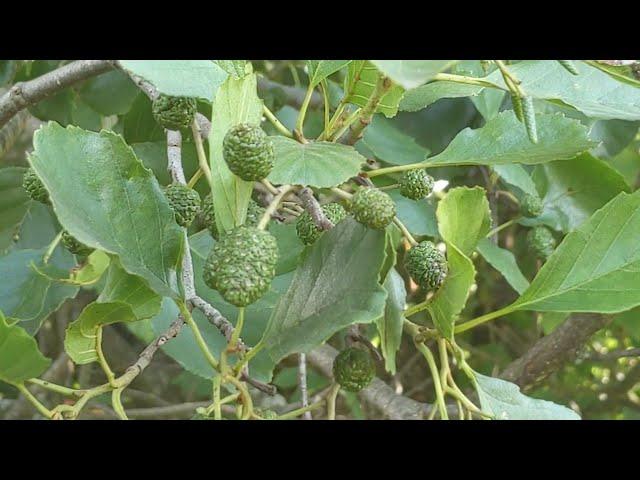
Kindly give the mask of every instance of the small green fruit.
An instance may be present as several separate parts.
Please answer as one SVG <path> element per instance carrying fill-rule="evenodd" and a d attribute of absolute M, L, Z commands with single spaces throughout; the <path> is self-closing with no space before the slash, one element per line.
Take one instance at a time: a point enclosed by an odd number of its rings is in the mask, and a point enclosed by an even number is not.
<path fill-rule="evenodd" d="M 216 223 L 213 202 L 211 194 L 208 194 L 202 202 L 199 215 L 199 220 L 202 225 L 207 228 L 214 239 L 218 240 L 219 234 Z M 256 227 L 265 211 L 265 208 L 256 203 L 253 199 L 250 199 L 244 225 Z"/>
<path fill-rule="evenodd" d="M 253 227 L 241 226 L 234 229 L 222 237 L 213 247 L 205 263 L 203 277 L 205 284 L 211 288 L 219 291 L 227 302 L 237 306 L 245 306 L 253 303 L 260 298 L 269 290 L 271 282 L 275 275 L 275 268 L 278 257 L 278 247 L 275 237 L 268 232 Z"/>
<path fill-rule="evenodd" d="M 244 225 L 251 226 L 257 226 L 264 213 L 266 209 L 260 205 L 252 199 L 250 199 L 248 207 L 246 217 Z"/>
<path fill-rule="evenodd" d="M 49 194 L 44 185 L 33 169 L 29 168 L 25 173 L 23 179 L 23 186 L 30 198 L 44 204 L 50 205 L 50 199 Z"/>
<path fill-rule="evenodd" d="M 267 409 L 256 408 L 255 407 L 254 412 L 264 420 L 276 420 L 278 419 L 278 415 L 275 411 Z"/>
<path fill-rule="evenodd" d="M 349 347 L 338 354 L 334 360 L 333 367 L 333 375 L 336 382 L 347 391 L 358 392 L 367 387 L 371 382 L 375 375 L 375 362 L 368 351 L 354 347 Z"/>
<path fill-rule="evenodd" d="M 526 217 L 536 217 L 542 214 L 544 207 L 542 201 L 538 195 L 525 194 L 521 201 L 521 213 Z"/>
<path fill-rule="evenodd" d="M 423 241 L 409 250 L 405 256 L 404 265 L 407 271 L 411 277 L 417 284 L 426 289 L 437 290 L 445 280 L 448 270 L 446 258 L 443 253 L 439 251 L 433 243 L 429 241 Z"/>
<path fill-rule="evenodd" d="M 374 188 L 362 188 L 355 193 L 352 198 L 350 204 L 350 208 L 356 220 L 361 223 L 373 229 L 384 229 L 392 222 L 396 214 L 396 207 L 391 197 L 384 192 Z"/>
<path fill-rule="evenodd" d="M 64 230 L 61 237 L 61 241 L 64 247 L 71 253 L 78 256 L 88 256 L 95 250 L 80 242 L 68 232 Z"/>
<path fill-rule="evenodd" d="M 324 232 L 323 230 L 319 229 L 307 211 L 298 217 L 296 224 L 296 229 L 297 235 L 305 245 L 310 245 L 317 241 Z M 321 208 L 326 217 L 335 225 L 348 216 L 346 210 L 338 203 L 333 202 L 322 206 Z"/>
<path fill-rule="evenodd" d="M 155 119 L 163 128 L 170 130 L 180 130 L 188 128 L 192 123 L 197 111 L 197 103 L 195 98 L 176 96 L 170 96 L 162 94 L 154 100 L 152 106 L 152 112 Z"/>
<path fill-rule="evenodd" d="M 164 192 L 167 198 L 169 204 L 174 212 L 176 221 L 181 227 L 189 227 L 200 209 L 201 200 L 199 194 L 194 190 L 182 184 L 171 184 L 165 187 Z"/>
<path fill-rule="evenodd" d="M 416 169 L 405 172 L 400 181 L 400 193 L 405 197 L 414 200 L 419 200 L 425 198 L 432 193 L 434 185 L 434 179 L 429 175 L 425 169 Z"/>
<path fill-rule="evenodd" d="M 529 247 L 538 259 L 545 261 L 552 255 L 556 246 L 556 241 L 551 231 L 546 226 L 536 226 L 529 231 L 527 235 L 527 240 Z"/>
<path fill-rule="evenodd" d="M 218 232 L 216 223 L 214 207 L 211 193 L 210 195 L 209 193 L 202 202 L 199 217 L 200 222 L 204 227 L 208 229 L 212 237 L 217 240 L 218 238 Z"/>
<path fill-rule="evenodd" d="M 223 156 L 231 172 L 242 179 L 248 181 L 255 181 L 267 178 L 274 165 L 274 144 L 259 126 L 243 123 L 232 127 L 225 136 L 223 142 Z"/>

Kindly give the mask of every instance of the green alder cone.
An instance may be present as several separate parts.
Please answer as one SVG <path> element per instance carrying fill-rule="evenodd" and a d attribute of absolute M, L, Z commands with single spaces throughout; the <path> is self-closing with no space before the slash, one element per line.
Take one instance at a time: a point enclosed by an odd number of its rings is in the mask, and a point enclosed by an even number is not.
<path fill-rule="evenodd" d="M 275 275 L 275 268 L 278 257 L 278 247 L 275 237 L 268 232 L 247 226 L 241 226 L 234 229 L 220 239 L 213 247 L 207 259 L 204 267 L 203 278 L 206 285 L 213 289 L 218 290 L 227 302 L 237 306 L 245 306 L 255 302 L 267 292 Z"/>
<path fill-rule="evenodd" d="M 338 354 L 334 360 L 333 367 L 333 375 L 336 382 L 344 389 L 351 392 L 358 392 L 367 387 L 371 382 L 375 375 L 375 362 L 368 351 L 354 347 L 349 347 Z"/>
<path fill-rule="evenodd" d="M 298 238 L 306 245 L 310 245 L 317 241 L 324 232 L 316 226 L 310 214 L 306 211 L 301 215 L 299 216 L 296 225 L 296 230 Z M 335 225 L 348 216 L 346 210 L 338 203 L 333 202 L 322 206 L 321 208 L 326 217 Z"/>
<path fill-rule="evenodd" d="M 359 222 L 373 229 L 384 229 L 392 222 L 396 214 L 396 209 L 395 204 L 389 195 L 375 188 L 362 188 L 353 195 L 350 204 L 350 209 L 355 219 Z"/>
<path fill-rule="evenodd" d="M 208 194 L 202 202 L 200 211 L 199 216 L 199 220 L 202 225 L 207 228 L 212 237 L 217 240 L 219 235 L 216 224 L 215 214 L 212 196 L 211 194 Z"/>
<path fill-rule="evenodd" d="M 185 228 L 189 226 L 200 210 L 201 199 L 198 193 L 185 185 L 179 184 L 172 184 L 165 187 L 164 192 L 171 207 L 174 212 L 176 221 L 180 226 Z"/>
<path fill-rule="evenodd" d="M 87 246 L 79 241 L 65 230 L 64 230 L 61 237 L 61 241 L 64 247 L 71 253 L 78 256 L 87 256 L 91 254 L 94 250 L 93 248 Z"/>
<path fill-rule="evenodd" d="M 527 240 L 529 247 L 536 256 L 538 258 L 545 261 L 553 254 L 556 246 L 556 241 L 551 231 L 546 226 L 536 226 L 529 231 L 527 235 Z"/>
<path fill-rule="evenodd" d="M 423 241 L 409 250 L 406 255 L 404 261 L 404 265 L 411 278 L 420 286 L 426 289 L 436 290 L 441 286 L 445 279 L 448 272 L 448 268 L 446 258 L 443 253 L 439 251 L 431 241 Z"/>
<path fill-rule="evenodd" d="M 244 180 L 249 181 L 261 180 L 267 177 L 273 168 L 275 155 L 273 143 L 259 126 L 243 123 L 230 128 L 223 140 L 223 153 L 224 159 L 232 173 Z"/>
<path fill-rule="evenodd" d="M 525 194 L 521 201 L 520 208 L 521 206 L 521 213 L 526 217 L 536 217 L 543 213 L 543 203 L 538 195 Z"/>
<path fill-rule="evenodd" d="M 245 221 L 243 225 L 250 226 L 257 226 L 264 213 L 266 209 L 260 205 L 252 199 L 249 202 Z"/>
<path fill-rule="evenodd" d="M 162 94 L 154 100 L 152 106 L 152 112 L 155 119 L 163 128 L 170 130 L 180 130 L 188 128 L 192 123 L 197 111 L 197 103 L 195 98 L 188 97 L 170 96 Z"/>
<path fill-rule="evenodd" d="M 25 173 L 23 179 L 23 187 L 31 199 L 50 206 L 50 201 L 49 194 L 44 185 L 33 169 L 29 168 Z"/>
<path fill-rule="evenodd" d="M 254 408 L 254 413 L 259 416 L 264 420 L 276 420 L 278 419 L 278 415 L 274 410 L 256 408 L 255 410 Z"/>
<path fill-rule="evenodd" d="M 199 214 L 199 220 L 202 226 L 206 227 L 213 238 L 218 240 L 219 234 L 216 223 L 213 202 L 211 194 L 208 194 L 202 202 Z M 246 217 L 244 225 L 255 227 L 259 222 L 266 209 L 251 199 L 248 206 Z"/>
<path fill-rule="evenodd" d="M 414 200 L 420 200 L 425 198 L 432 193 L 434 186 L 434 179 L 427 173 L 426 169 L 416 169 L 405 172 L 400 181 L 400 193 L 405 197 Z"/>

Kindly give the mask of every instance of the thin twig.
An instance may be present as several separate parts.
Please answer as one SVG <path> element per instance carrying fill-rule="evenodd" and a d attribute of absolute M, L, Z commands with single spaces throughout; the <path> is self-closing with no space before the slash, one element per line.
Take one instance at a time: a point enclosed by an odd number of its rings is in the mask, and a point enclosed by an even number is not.
<path fill-rule="evenodd" d="M 167 147 L 168 169 L 174 182 L 182 184 L 186 184 L 187 182 L 183 170 L 181 157 L 182 137 L 180 131 L 167 130 L 166 134 L 167 142 Z"/>
<path fill-rule="evenodd" d="M 228 342 L 230 342 L 234 331 L 234 325 L 228 320 L 215 308 L 199 296 L 195 295 L 188 300 L 192 305 L 203 313 L 210 323 L 216 327 L 222 334 Z M 241 339 L 238 339 L 236 348 L 240 351 L 246 352 L 248 348 Z"/>
<path fill-rule="evenodd" d="M 308 212 L 316 226 L 321 230 L 330 230 L 334 225 L 326 216 L 319 203 L 314 196 L 313 192 L 309 187 L 305 187 L 298 192 L 298 195 L 302 201 L 305 209 Z"/>
<path fill-rule="evenodd" d="M 123 67 L 119 61 L 115 61 L 114 65 L 130 77 L 131 79 L 146 96 L 152 101 L 156 99 L 160 95 L 156 87 L 141 77 L 137 75 Z"/>
<path fill-rule="evenodd" d="M 298 359 L 298 382 L 301 394 L 302 408 L 306 408 L 309 406 L 307 384 L 306 360 L 306 356 L 304 353 L 300 353 Z M 306 411 L 303 415 L 303 420 L 312 420 L 312 416 L 310 411 Z"/>
<path fill-rule="evenodd" d="M 207 117 L 202 114 L 198 112 L 195 116 L 196 121 L 198 130 L 200 133 L 200 137 L 203 141 L 207 139 L 210 133 L 211 129 L 211 123 Z"/>
<path fill-rule="evenodd" d="M 630 349 L 614 351 L 602 354 L 598 353 L 594 353 L 586 357 L 584 360 L 593 361 L 607 361 L 616 360 L 621 358 L 634 357 L 640 357 L 640 348 L 630 348 Z"/>
<path fill-rule="evenodd" d="M 76 83 L 106 72 L 113 68 L 113 63 L 109 60 L 79 60 L 63 66 L 29 81 L 16 83 L 9 91 L 0 98 L 0 127 L 4 126 L 12 117 L 25 108 L 35 104 L 44 99 Z"/>
<path fill-rule="evenodd" d="M 189 299 L 189 303 L 195 308 L 201 311 L 209 321 L 213 325 L 218 329 L 228 342 L 230 342 L 234 332 L 234 326 L 215 308 L 199 296 L 195 295 Z M 261 391 L 270 395 L 274 395 L 278 392 L 275 386 L 261 382 L 252 378 L 244 371 L 241 375 L 241 379 Z M 250 350 L 241 339 L 237 339 L 236 349 L 241 352 L 245 353 Z"/>

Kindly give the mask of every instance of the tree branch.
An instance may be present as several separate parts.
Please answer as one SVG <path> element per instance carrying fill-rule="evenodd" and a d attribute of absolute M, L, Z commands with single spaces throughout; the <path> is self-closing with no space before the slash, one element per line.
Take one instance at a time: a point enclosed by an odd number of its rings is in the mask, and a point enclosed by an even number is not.
<path fill-rule="evenodd" d="M 594 361 L 603 362 L 615 360 L 622 358 L 631 357 L 640 357 L 640 348 L 631 348 L 624 350 L 617 350 L 602 354 L 598 353 L 594 353 L 586 357 L 584 360 L 589 361 Z"/>
<path fill-rule="evenodd" d="M 592 335 L 605 326 L 611 321 L 611 317 L 599 314 L 574 313 L 550 334 L 540 339 L 521 357 L 509 364 L 501 374 L 502 379 L 515 383 L 524 391 L 536 385 L 558 370 L 566 363 L 573 360 L 582 346 L 590 339 Z"/>
<path fill-rule="evenodd" d="M 314 196 L 313 192 L 309 187 L 305 187 L 298 192 L 298 195 L 302 201 L 305 208 L 311 217 L 316 226 L 321 230 L 330 230 L 335 225 L 327 218 L 322 209 L 321 206 Z"/>
<path fill-rule="evenodd" d="M 228 343 L 231 339 L 234 331 L 234 327 L 229 320 L 228 320 L 216 309 L 202 298 L 196 295 L 189 299 L 190 303 L 196 308 L 202 312 L 212 325 L 216 327 L 226 339 Z M 248 348 L 241 339 L 238 339 L 237 346 L 238 350 L 246 352 Z"/>
<path fill-rule="evenodd" d="M 148 98 L 152 101 L 156 99 L 159 95 L 159 93 L 155 86 L 141 77 L 137 75 L 123 67 L 119 61 L 114 61 L 114 65 L 129 77 L 138 87 L 142 92 L 146 94 Z"/>
<path fill-rule="evenodd" d="M 298 383 L 301 394 L 301 407 L 305 408 L 309 406 L 307 386 L 307 377 L 306 360 L 306 356 L 304 353 L 300 353 L 298 357 Z M 308 411 L 303 414 L 303 420 L 312 420 L 312 416 L 310 411 Z"/>
<path fill-rule="evenodd" d="M 153 357 L 160 347 L 179 334 L 184 324 L 184 319 L 180 316 L 175 320 L 174 320 L 166 331 L 160 335 L 142 351 L 135 363 L 129 367 L 123 376 L 127 376 L 127 385 L 131 383 L 132 380 L 145 370 L 150 363 Z"/>
<path fill-rule="evenodd" d="M 374 378 L 371 384 L 359 393 L 360 398 L 392 420 L 420 420 L 429 415 L 433 407 L 429 404 L 418 402 L 405 396 L 399 395 L 388 385 L 378 378 Z M 322 374 L 329 378 L 333 377 L 332 371 L 333 361 L 338 352 L 332 347 L 326 344 L 318 347 L 307 354 L 307 361 Z M 457 415 L 458 411 L 456 405 L 450 405 L 446 408 L 453 415 Z"/>
<path fill-rule="evenodd" d="M 76 83 L 106 72 L 113 68 L 113 62 L 109 60 L 79 60 L 61 67 L 27 82 L 18 82 L 5 94 L 0 98 L 0 127 L 4 126 L 13 116 L 25 108 L 34 104 Z"/>

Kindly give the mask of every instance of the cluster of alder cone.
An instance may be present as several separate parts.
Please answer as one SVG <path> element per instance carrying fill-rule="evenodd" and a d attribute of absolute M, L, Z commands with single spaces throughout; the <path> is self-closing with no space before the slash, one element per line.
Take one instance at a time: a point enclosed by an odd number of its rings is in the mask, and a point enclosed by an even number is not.
<path fill-rule="evenodd" d="M 217 241 L 209 254 L 204 267 L 203 278 L 206 285 L 219 292 L 228 303 L 241 307 L 254 303 L 268 291 L 274 277 L 278 256 L 278 247 L 275 237 L 266 230 L 269 218 L 264 223 L 265 209 L 252 200 L 249 205 L 245 223 L 220 237 L 217 229 L 212 196 L 208 195 L 202 200 L 196 191 L 183 184 L 173 183 L 163 189 L 178 225 L 186 229 L 197 218 Z M 230 128 L 223 140 L 223 158 L 232 173 L 245 181 L 261 181 L 268 176 L 274 165 L 274 145 L 259 125 L 241 123 Z M 335 225 L 351 214 L 358 222 L 372 229 L 384 229 L 395 220 L 396 208 L 391 196 L 372 186 L 363 186 L 344 204 L 333 202 L 321 206 L 321 210 L 328 221 Z M 405 256 L 404 266 L 415 283 L 426 290 L 436 292 L 447 276 L 447 257 L 430 241 L 422 241 L 410 249 Z M 342 351 L 335 359 L 333 371 L 336 382 L 347 390 L 356 392 L 366 387 L 373 379 L 376 365 L 368 350 L 354 345 Z M 153 116 L 161 126 L 169 130 L 184 130 L 191 125 L 197 112 L 195 99 L 160 95 L 153 102 Z M 404 172 L 399 184 L 399 191 L 404 197 L 414 200 L 424 199 L 432 193 L 435 181 L 424 168 Z M 546 226 L 532 228 L 528 236 L 531 248 L 539 258 L 545 259 L 554 251 L 555 239 Z M 296 231 L 299 239 L 306 245 L 313 244 L 324 233 L 306 210 L 297 218 Z M 50 203 L 48 192 L 34 171 L 30 168 L 24 175 L 23 186 L 32 199 L 46 204 Z M 61 240 L 65 248 L 83 260 L 94 251 L 64 231 Z M 531 217 L 539 215 L 542 210 L 542 203 L 539 197 L 528 195 L 520 202 L 523 215 Z"/>

